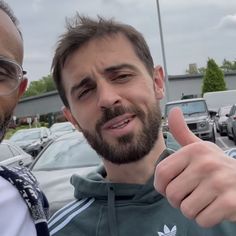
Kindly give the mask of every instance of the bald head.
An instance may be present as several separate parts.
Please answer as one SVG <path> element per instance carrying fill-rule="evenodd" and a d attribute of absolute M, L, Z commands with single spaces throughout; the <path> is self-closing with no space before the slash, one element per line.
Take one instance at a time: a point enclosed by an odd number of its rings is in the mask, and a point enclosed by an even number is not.
<path fill-rule="evenodd" d="M 23 42 L 21 34 L 18 28 L 18 24 L 17 21 L 9 7 L 2 1 L 0 1 L 0 56 L 8 58 L 16 61 L 20 64 L 22 64 L 23 58 Z"/>

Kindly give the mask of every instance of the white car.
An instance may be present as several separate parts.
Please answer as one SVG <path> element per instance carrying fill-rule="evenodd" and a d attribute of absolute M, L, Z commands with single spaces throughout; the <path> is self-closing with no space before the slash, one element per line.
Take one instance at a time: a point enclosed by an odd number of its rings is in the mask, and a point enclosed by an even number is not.
<path fill-rule="evenodd" d="M 41 188 L 45 194 L 48 199 L 50 206 L 50 216 L 59 209 L 68 203 L 74 200 L 74 188 L 70 183 L 70 179 L 73 174 L 85 175 L 97 168 L 101 161 L 98 155 L 90 146 L 85 139 L 81 132 L 75 131 L 75 132 L 68 134 L 62 136 L 50 142 L 43 150 L 38 156 L 35 160 L 30 169 L 36 177 L 39 182 Z"/>
<path fill-rule="evenodd" d="M 40 152 L 50 139 L 50 132 L 48 128 L 44 127 L 41 127 L 39 128 L 21 129 L 16 132 L 11 136 L 9 140 L 15 143 L 19 146 L 26 152 L 33 156 L 34 157 L 36 157 L 39 152 Z"/>
<path fill-rule="evenodd" d="M 67 133 L 70 133 L 75 131 L 76 130 L 75 128 L 71 122 L 63 122 L 59 123 L 54 123 L 50 128 L 50 130 L 52 137 L 58 137 Z"/>
<path fill-rule="evenodd" d="M 8 140 L 3 140 L 0 145 L 0 154 L 1 152 L 0 159 L 0 165 L 13 166 L 28 166 L 32 163 L 33 159 L 32 156 L 22 150 L 20 147 L 13 143 Z"/>
<path fill-rule="evenodd" d="M 226 115 L 227 114 L 228 114 L 231 108 L 231 106 L 223 106 L 225 107 L 220 107 L 215 117 L 215 119 L 216 131 L 220 133 L 220 135 L 227 134 L 227 125 L 226 120 L 228 119 Z"/>

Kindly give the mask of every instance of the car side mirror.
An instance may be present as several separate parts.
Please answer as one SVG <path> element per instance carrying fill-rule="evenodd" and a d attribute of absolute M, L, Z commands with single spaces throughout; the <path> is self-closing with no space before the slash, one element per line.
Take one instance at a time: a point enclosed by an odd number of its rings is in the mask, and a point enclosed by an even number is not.
<path fill-rule="evenodd" d="M 19 166 L 23 166 L 24 164 L 24 163 L 21 159 L 18 163 Z"/>

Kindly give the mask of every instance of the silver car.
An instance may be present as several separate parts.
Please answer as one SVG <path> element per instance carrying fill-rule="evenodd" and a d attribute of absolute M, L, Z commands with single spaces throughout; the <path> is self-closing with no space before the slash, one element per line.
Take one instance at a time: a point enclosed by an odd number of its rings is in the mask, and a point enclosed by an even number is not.
<path fill-rule="evenodd" d="M 36 159 L 30 168 L 38 180 L 42 189 L 47 197 L 49 201 L 50 207 L 50 215 L 74 199 L 74 188 L 70 183 L 70 179 L 73 174 L 85 175 L 97 168 L 101 161 L 97 154 L 89 145 L 82 134 L 76 130 L 74 133 L 66 134 L 50 142 L 43 150 Z"/>
<path fill-rule="evenodd" d="M 47 143 L 51 137 L 50 136 L 50 132 L 48 128 L 44 127 L 41 127 L 39 128 L 21 129 L 16 132 L 11 136 L 9 140 L 16 143 L 19 146 L 26 152 L 33 156 L 34 157 L 38 156 L 37 155 L 43 148 Z"/>
<path fill-rule="evenodd" d="M 228 114 L 231 108 L 231 106 L 223 106 L 225 107 L 220 107 L 215 117 L 215 121 L 216 131 L 220 133 L 220 135 L 227 134 L 227 124 L 226 122 L 227 118 L 226 114 Z"/>
<path fill-rule="evenodd" d="M 236 104 L 234 104 L 231 108 L 229 112 L 229 114 L 225 115 L 229 118 L 226 120 L 227 126 L 227 133 L 230 140 L 231 138 L 234 142 L 236 146 Z"/>
<path fill-rule="evenodd" d="M 71 122 L 61 122 L 59 123 L 54 123 L 50 128 L 51 135 L 54 137 L 58 137 L 67 133 L 74 132 L 76 130 L 74 126 Z"/>
<path fill-rule="evenodd" d="M 13 166 L 28 166 L 32 163 L 33 159 L 32 156 L 23 151 L 20 147 L 13 143 L 8 140 L 3 140 L 0 145 L 0 165 Z"/>

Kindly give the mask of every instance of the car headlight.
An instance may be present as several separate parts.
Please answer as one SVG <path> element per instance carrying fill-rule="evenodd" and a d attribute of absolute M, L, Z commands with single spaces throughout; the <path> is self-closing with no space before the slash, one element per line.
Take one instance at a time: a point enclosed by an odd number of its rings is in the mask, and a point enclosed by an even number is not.
<path fill-rule="evenodd" d="M 204 130 L 208 129 L 208 122 L 207 121 L 203 121 L 199 123 L 198 126 L 199 131 L 200 130 Z"/>

